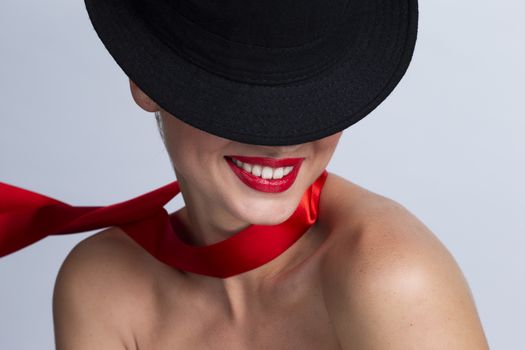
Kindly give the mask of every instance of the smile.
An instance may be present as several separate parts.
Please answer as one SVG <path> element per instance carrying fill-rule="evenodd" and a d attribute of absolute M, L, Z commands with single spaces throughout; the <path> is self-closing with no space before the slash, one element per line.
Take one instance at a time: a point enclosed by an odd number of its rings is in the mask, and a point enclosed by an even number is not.
<path fill-rule="evenodd" d="M 263 192 L 275 193 L 285 191 L 292 186 L 296 179 L 302 162 L 305 158 L 294 158 L 280 159 L 256 157 L 234 156 L 225 156 L 226 160 L 237 177 L 245 184 L 251 188 Z"/>

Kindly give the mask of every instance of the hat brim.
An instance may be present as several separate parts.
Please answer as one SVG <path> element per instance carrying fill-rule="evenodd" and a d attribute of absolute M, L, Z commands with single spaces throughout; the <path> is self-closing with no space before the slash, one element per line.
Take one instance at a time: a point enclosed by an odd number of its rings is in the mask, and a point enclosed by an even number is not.
<path fill-rule="evenodd" d="M 392 92 L 404 75 L 411 61 L 416 42 L 418 21 L 418 0 L 367 0 L 373 10 L 365 12 L 358 36 L 343 58 L 327 70 L 307 79 L 284 85 L 271 86 L 242 83 L 212 73 L 184 59 L 157 38 L 129 0 L 84 0 L 92 23 L 100 39 L 125 74 L 164 110 L 191 126 L 220 137 L 244 143 L 259 145 L 290 145 L 304 143 L 327 137 L 356 123 L 375 109 Z"/>

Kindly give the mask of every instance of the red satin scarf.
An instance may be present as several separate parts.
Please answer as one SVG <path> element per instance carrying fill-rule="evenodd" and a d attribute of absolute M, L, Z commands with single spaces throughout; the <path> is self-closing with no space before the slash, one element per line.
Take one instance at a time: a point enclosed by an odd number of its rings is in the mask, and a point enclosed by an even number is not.
<path fill-rule="evenodd" d="M 265 264 L 280 255 L 301 237 L 317 221 L 320 193 L 328 174 L 326 169 L 305 192 L 295 212 L 284 222 L 275 226 L 253 225 L 220 242 L 206 246 L 191 246 L 182 241 L 177 232 L 189 231 L 175 216 L 169 216 L 163 206 L 179 193 L 180 189 L 177 181 L 132 199 L 112 205 L 102 207 L 74 206 L 40 194 L 0 182 L 0 257 L 10 254 L 50 235 L 57 235 L 88 231 L 111 226 L 118 226 L 127 234 L 153 256 L 164 263 L 181 270 L 214 277 L 225 278 L 251 270 Z"/>

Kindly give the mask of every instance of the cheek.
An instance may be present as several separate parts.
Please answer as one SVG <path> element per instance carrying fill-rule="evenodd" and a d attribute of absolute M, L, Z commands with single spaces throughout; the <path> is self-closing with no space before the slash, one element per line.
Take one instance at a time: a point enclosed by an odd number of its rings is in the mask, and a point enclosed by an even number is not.
<path fill-rule="evenodd" d="M 199 174 L 203 172 L 207 174 L 216 172 L 216 167 L 220 166 L 219 162 L 224 161 L 222 157 L 227 146 L 229 145 L 230 141 L 215 136 L 182 123 L 177 123 L 176 127 L 173 127 L 166 130 L 165 141 L 166 148 L 171 159 L 172 164 L 176 171 L 190 177 L 197 173 Z"/>
<path fill-rule="evenodd" d="M 340 132 L 333 135 L 324 138 L 320 140 L 316 141 L 316 151 L 324 155 L 330 156 L 335 150 L 342 134 L 342 132 Z"/>

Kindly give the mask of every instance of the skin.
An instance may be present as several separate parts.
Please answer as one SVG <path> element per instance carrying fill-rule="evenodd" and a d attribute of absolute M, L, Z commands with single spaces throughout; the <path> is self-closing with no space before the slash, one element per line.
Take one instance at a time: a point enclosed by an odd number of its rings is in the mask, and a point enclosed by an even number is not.
<path fill-rule="evenodd" d="M 61 268 L 56 282 L 53 301 L 54 321 L 57 349 L 360 349 L 489 349 L 468 284 L 453 257 L 429 229 L 399 203 L 363 188 L 330 172 L 321 195 L 318 221 L 304 236 L 280 256 L 261 267 L 227 279 L 218 279 L 175 270 L 157 261 L 117 228 L 109 228 L 82 241 L 71 251 Z M 131 81 L 132 96 L 140 107 L 149 112 L 160 111 L 161 130 L 186 206 L 175 213 L 192 231 L 192 241 L 201 244 L 211 244 L 226 238 L 251 224 L 279 224 L 293 213 L 303 193 L 326 167 L 338 143 L 341 133 L 309 143 L 283 147 L 248 145 L 218 137 L 189 126 L 161 109 Z M 295 184 L 289 190 L 279 194 L 260 193 L 246 186 L 234 176 L 222 157 L 227 154 L 275 157 L 306 157 Z"/>

